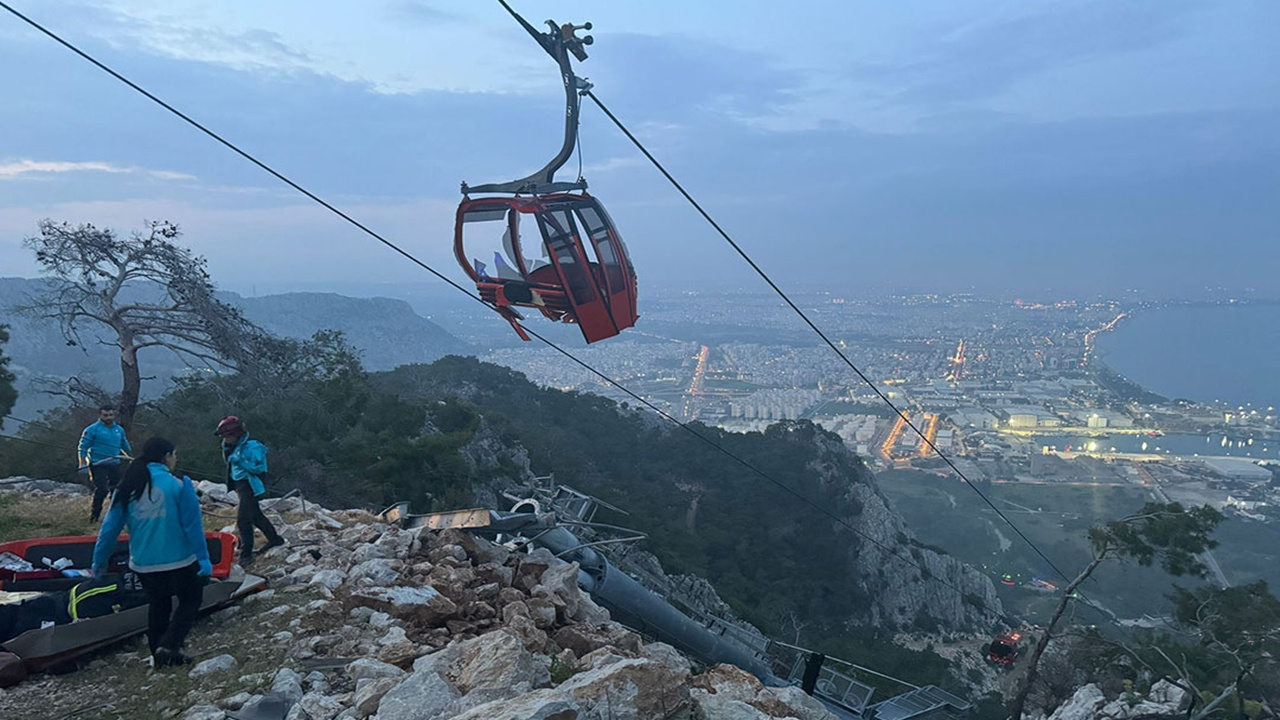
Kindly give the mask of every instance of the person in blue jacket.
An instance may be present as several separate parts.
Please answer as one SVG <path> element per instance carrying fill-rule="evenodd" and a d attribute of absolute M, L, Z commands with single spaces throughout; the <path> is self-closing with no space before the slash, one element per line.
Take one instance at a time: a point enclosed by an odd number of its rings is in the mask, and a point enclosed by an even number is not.
<path fill-rule="evenodd" d="M 104 405 L 99 408 L 99 420 L 84 429 L 78 448 L 78 465 L 81 473 L 87 473 L 94 489 L 90 522 L 98 522 L 105 498 L 119 486 L 123 467 L 121 463 L 132 451 L 124 430 L 115 421 L 117 415 L 112 405 Z"/>
<path fill-rule="evenodd" d="M 92 571 L 95 576 L 102 576 L 115 547 L 121 530 L 127 526 L 129 535 L 129 567 L 136 573 L 148 597 L 149 607 L 148 639 L 155 667 L 182 665 L 189 661 L 181 654 L 181 648 L 198 615 L 202 599 L 204 579 L 211 576 L 212 569 L 202 523 L 201 510 L 193 483 L 187 476 L 179 480 L 173 473 L 177 456 L 173 443 L 161 437 L 152 437 L 144 446 L 142 455 L 130 463 L 101 527 L 93 553 Z M 173 608 L 172 599 L 177 596 L 177 608 Z"/>
<path fill-rule="evenodd" d="M 262 531 L 267 540 L 264 551 L 286 543 L 262 511 L 258 500 L 266 493 L 262 477 L 267 473 L 267 447 L 249 436 L 242 421 L 237 416 L 228 416 L 219 422 L 215 434 L 222 439 L 222 452 L 227 465 L 227 475 L 226 482 L 229 489 L 237 493 L 238 499 L 237 527 L 240 538 L 240 565 L 248 567 L 254 560 L 255 527 Z"/>

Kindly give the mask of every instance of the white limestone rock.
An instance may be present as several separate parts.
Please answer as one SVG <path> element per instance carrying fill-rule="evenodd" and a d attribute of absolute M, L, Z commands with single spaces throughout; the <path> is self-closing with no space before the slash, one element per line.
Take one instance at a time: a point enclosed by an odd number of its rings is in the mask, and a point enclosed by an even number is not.
<path fill-rule="evenodd" d="M 189 676 L 193 679 L 199 679 L 215 673 L 227 671 L 238 665 L 235 657 L 229 654 L 223 654 L 196 664 L 189 672 Z"/>

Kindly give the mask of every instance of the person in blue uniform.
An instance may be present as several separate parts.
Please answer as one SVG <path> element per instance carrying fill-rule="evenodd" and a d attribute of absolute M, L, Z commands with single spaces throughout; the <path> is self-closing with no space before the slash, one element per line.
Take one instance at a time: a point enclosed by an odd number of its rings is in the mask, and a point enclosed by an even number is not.
<path fill-rule="evenodd" d="M 203 528 L 201 510 L 193 483 L 188 477 L 178 478 L 172 473 L 178 457 L 173 444 L 162 437 L 152 437 L 144 446 L 141 456 L 133 460 L 126 471 L 101 527 L 93 553 L 92 572 L 98 578 L 106 571 L 121 530 L 127 527 L 129 536 L 129 566 L 138 576 L 149 602 L 148 640 L 155 667 L 181 665 L 189 662 L 180 652 L 186 637 L 197 618 L 202 600 L 204 579 L 211 576 L 212 569 Z M 176 610 L 171 602 L 177 597 Z"/>
<path fill-rule="evenodd" d="M 237 416 L 229 416 L 220 421 L 215 434 L 222 439 L 222 452 L 227 465 L 226 483 L 229 489 L 237 493 L 238 499 L 237 528 L 240 539 L 240 564 L 247 568 L 254 560 L 255 528 L 262 531 L 267 540 L 263 551 L 286 544 L 261 509 L 259 502 L 265 491 L 263 477 L 267 471 L 267 447 L 249 436 L 242 421 Z"/>
<path fill-rule="evenodd" d="M 78 447 L 78 465 L 81 473 L 87 473 L 94 490 L 90 522 L 98 522 L 105 499 L 120 484 L 123 467 L 122 463 L 132 451 L 123 428 L 116 423 L 116 412 L 112 405 L 104 405 L 99 408 L 99 420 L 84 429 Z"/>

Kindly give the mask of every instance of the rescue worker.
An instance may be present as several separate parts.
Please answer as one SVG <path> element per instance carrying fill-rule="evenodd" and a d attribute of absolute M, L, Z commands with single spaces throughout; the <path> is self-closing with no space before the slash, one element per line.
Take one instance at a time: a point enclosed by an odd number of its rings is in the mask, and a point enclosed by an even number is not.
<path fill-rule="evenodd" d="M 238 495 L 237 525 L 241 548 L 239 564 L 247 568 L 254 560 L 255 527 L 263 532 L 267 540 L 264 551 L 286 544 L 284 540 L 261 510 L 259 500 L 265 493 L 265 486 L 262 480 L 267 471 L 267 447 L 260 442 L 249 437 L 241 420 L 235 416 L 227 416 L 217 425 L 216 433 L 222 440 L 222 452 L 227 465 L 227 487 Z"/>
<path fill-rule="evenodd" d="M 212 567 L 203 528 L 201 510 L 193 483 L 188 477 L 178 478 L 173 475 L 177 455 L 173 444 L 164 438 L 152 437 L 144 446 L 142 455 L 130 463 L 101 527 L 94 550 L 91 569 L 96 578 L 106 572 L 120 532 L 127 526 L 129 537 L 129 566 L 138 576 L 148 600 L 148 640 L 155 668 L 186 664 L 189 660 L 181 654 L 181 648 L 198 615 L 202 600 L 204 579 L 212 575 Z M 172 599 L 177 596 L 177 608 L 173 608 Z"/>
<path fill-rule="evenodd" d="M 78 448 L 78 465 L 80 473 L 87 474 L 94 490 L 90 521 L 95 523 L 99 520 L 105 499 L 120 484 L 123 470 L 121 459 L 128 459 L 131 448 L 123 428 L 116 423 L 116 411 L 110 404 L 99 407 L 99 420 L 84 429 Z"/>

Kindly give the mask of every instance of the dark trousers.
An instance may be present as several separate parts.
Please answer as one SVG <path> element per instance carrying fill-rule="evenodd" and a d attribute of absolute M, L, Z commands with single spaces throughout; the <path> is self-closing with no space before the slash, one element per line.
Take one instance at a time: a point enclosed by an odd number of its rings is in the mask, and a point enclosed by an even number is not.
<path fill-rule="evenodd" d="M 198 575 L 198 563 L 193 563 L 185 567 L 173 570 L 151 573 L 137 573 L 149 602 L 149 613 L 148 640 L 152 655 L 161 647 L 177 653 L 181 647 L 198 616 L 203 594 L 203 584 Z M 176 595 L 178 608 L 173 609 L 172 600 Z"/>
<path fill-rule="evenodd" d="M 280 537 L 272 524 L 264 515 L 248 481 L 235 481 L 233 487 L 239 498 L 237 518 L 237 526 L 240 538 L 241 550 L 241 557 L 247 559 L 253 557 L 254 547 L 254 531 L 255 527 L 263 532 L 269 543 L 274 542 Z"/>
<path fill-rule="evenodd" d="M 91 466 L 89 472 L 94 491 L 91 515 L 92 519 L 96 520 L 100 517 L 106 497 L 118 487 L 123 476 L 124 464 L 104 464 Z"/>

